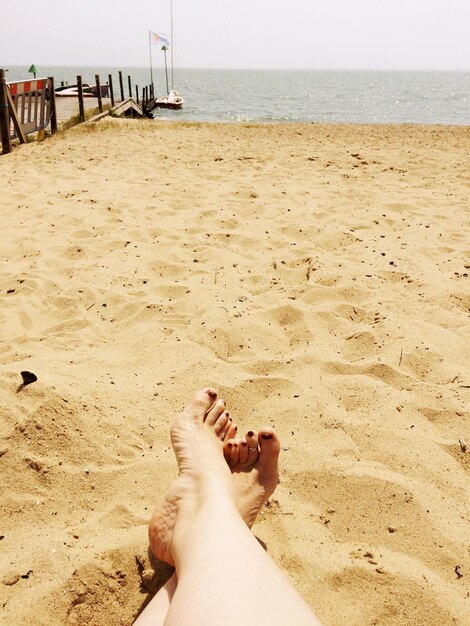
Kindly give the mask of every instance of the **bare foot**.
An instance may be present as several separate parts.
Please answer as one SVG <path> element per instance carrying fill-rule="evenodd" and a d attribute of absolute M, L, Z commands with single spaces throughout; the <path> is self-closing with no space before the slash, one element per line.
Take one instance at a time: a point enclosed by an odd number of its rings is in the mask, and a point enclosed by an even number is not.
<path fill-rule="evenodd" d="M 237 507 L 240 514 L 249 528 L 251 528 L 261 508 L 275 490 L 278 483 L 278 461 L 280 450 L 280 440 L 272 428 L 266 427 L 257 432 L 251 431 L 246 434 L 245 438 L 227 441 L 224 445 L 224 456 L 232 472 L 232 478 L 234 483 Z"/>
<path fill-rule="evenodd" d="M 202 488 L 210 492 L 209 482 L 215 480 L 224 483 L 224 490 L 235 502 L 235 495 L 229 469 L 222 453 L 222 442 L 227 434 L 236 432 L 227 417 L 224 403 L 217 401 L 217 394 L 213 389 L 207 388 L 197 392 L 183 411 L 173 420 L 170 430 L 170 437 L 179 468 L 178 476 L 153 514 L 149 526 L 149 541 L 152 552 L 158 559 L 174 565 L 171 553 L 171 544 L 179 509 L 183 506 L 187 509 L 196 506 Z"/>

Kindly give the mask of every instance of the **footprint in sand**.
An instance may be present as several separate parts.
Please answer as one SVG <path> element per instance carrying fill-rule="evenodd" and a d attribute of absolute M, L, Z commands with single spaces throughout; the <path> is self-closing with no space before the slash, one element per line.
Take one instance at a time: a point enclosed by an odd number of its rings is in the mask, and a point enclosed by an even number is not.
<path fill-rule="evenodd" d="M 366 332 L 357 332 L 350 335 L 345 338 L 344 346 L 342 350 L 342 354 L 343 358 L 349 361 L 356 361 L 377 355 L 380 351 L 381 346 L 377 338 L 373 333 L 365 331 Z"/>
<path fill-rule="evenodd" d="M 462 608 L 451 607 L 445 608 L 436 602 L 436 590 L 430 585 L 423 586 L 423 579 L 413 571 L 409 575 L 392 573 L 385 567 L 381 567 L 379 562 L 369 563 L 375 559 L 367 557 L 361 559 L 361 565 L 343 566 L 339 572 L 328 576 L 325 582 L 328 588 L 332 588 L 341 599 L 337 607 L 333 607 L 330 616 L 331 623 L 341 623 L 344 615 L 342 607 L 347 606 L 351 609 L 348 620 L 353 624 L 364 624 L 364 615 L 368 615 L 366 623 L 371 626 L 410 624 L 422 625 L 435 624 L 453 624 L 464 626 Z M 375 556 L 375 552 L 366 550 L 364 554 L 371 554 Z M 357 598 L 361 598 L 360 606 L 357 602 Z"/>
<path fill-rule="evenodd" d="M 86 250 L 84 246 L 70 246 L 62 251 L 62 256 L 67 259 L 73 261 L 83 259 L 86 255 Z"/>

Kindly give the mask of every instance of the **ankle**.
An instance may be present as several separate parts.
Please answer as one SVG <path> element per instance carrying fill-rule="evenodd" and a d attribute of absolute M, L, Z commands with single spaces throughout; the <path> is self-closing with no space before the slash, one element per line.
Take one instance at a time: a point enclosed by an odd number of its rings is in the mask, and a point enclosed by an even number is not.
<path fill-rule="evenodd" d="M 234 486 L 229 473 L 227 476 L 210 472 L 203 475 L 198 483 L 198 508 L 207 506 L 211 506 L 215 504 L 219 506 L 226 506 L 232 503 L 235 507 L 236 499 L 236 495 Z"/>
<path fill-rule="evenodd" d="M 225 490 L 220 490 L 220 485 L 207 483 L 201 488 L 198 495 L 192 502 L 188 501 L 180 503 L 178 514 L 171 541 L 171 553 L 177 572 L 180 571 L 181 566 L 191 561 L 191 556 L 200 551 L 207 536 L 217 536 L 221 528 L 230 529 L 233 525 L 245 528 L 245 524 L 238 510 L 234 497 Z"/>

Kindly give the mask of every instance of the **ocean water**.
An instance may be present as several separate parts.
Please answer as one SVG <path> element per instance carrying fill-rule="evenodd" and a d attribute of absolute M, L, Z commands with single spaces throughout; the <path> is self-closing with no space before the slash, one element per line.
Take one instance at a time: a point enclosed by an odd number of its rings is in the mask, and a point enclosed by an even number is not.
<path fill-rule="evenodd" d="M 186 100 L 181 111 L 155 110 L 155 117 L 194 121 L 247 122 L 416 123 L 455 125 L 470 125 L 470 72 L 334 71 L 294 70 L 229 70 L 179 69 L 174 71 L 174 86 Z M 118 97 L 118 69 L 123 71 L 125 94 L 127 98 L 127 75 L 131 76 L 132 83 L 141 89 L 150 83 L 149 68 L 59 67 L 40 67 L 40 75 L 54 76 L 58 85 L 62 80 L 75 84 L 77 75 L 82 75 L 84 82 L 93 83 L 95 73 L 100 74 L 101 82 L 106 83 L 109 72 L 113 75 L 114 91 Z M 157 96 L 166 94 L 165 74 L 163 68 L 153 68 L 155 92 Z M 18 80 L 28 78 L 27 67 L 10 67 L 7 80 Z"/>

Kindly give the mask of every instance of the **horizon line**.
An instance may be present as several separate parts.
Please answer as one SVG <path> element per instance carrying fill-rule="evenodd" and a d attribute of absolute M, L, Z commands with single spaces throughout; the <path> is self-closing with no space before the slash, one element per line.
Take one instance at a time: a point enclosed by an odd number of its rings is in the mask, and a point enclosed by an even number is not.
<path fill-rule="evenodd" d="M 356 68 L 334 67 L 264 67 L 255 67 L 251 68 L 245 67 L 213 67 L 191 66 L 180 66 L 177 71 L 185 70 L 222 71 L 220 70 L 241 71 L 317 71 L 321 72 L 326 71 L 351 72 L 437 72 L 470 73 L 470 67 L 466 68 L 441 69 L 423 68 L 382 68 L 360 67 Z M 95 68 L 99 67 L 120 69 L 121 68 L 148 69 L 147 65 L 124 65 L 98 64 L 92 65 L 88 64 L 66 65 L 57 65 L 49 63 L 35 63 L 35 65 L 43 65 L 47 67 L 68 68 Z M 24 64 L 20 63 L 11 64 L 3 63 L 3 67 L 8 71 L 8 65 L 13 68 L 18 68 L 32 64 L 28 62 Z M 155 71 L 164 68 L 154 67 Z"/>

